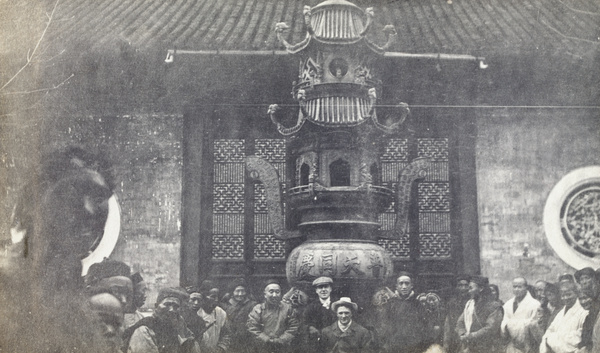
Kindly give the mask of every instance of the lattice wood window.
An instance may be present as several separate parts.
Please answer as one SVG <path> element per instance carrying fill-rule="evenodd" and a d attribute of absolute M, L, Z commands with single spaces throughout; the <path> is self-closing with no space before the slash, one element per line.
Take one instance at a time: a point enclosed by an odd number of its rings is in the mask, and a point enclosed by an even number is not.
<path fill-rule="evenodd" d="M 395 191 L 399 172 L 405 168 L 409 162 L 409 148 L 407 139 L 390 139 L 380 159 L 381 165 L 381 171 L 382 185 L 383 185 Z M 404 238 L 397 240 L 388 240 L 380 239 L 378 243 L 387 250 L 393 258 L 401 259 L 410 257 L 410 241 L 408 233 Z M 386 211 L 379 216 L 382 230 L 393 230 L 395 221 L 395 201 L 386 210 Z"/>
<path fill-rule="evenodd" d="M 230 139 L 226 140 L 214 140 L 214 147 L 213 212 L 212 257 L 216 259 L 243 259 L 244 252 L 245 183 L 245 166 L 244 159 L 246 155 L 245 148 L 245 141 L 241 139 Z"/>
<path fill-rule="evenodd" d="M 419 228 L 418 243 L 411 246 L 410 234 L 399 240 L 380 240 L 379 242 L 395 259 L 407 259 L 411 257 L 411 248 L 417 247 L 420 259 L 446 259 L 451 257 L 452 243 L 450 213 L 451 202 L 450 195 L 449 164 L 449 146 L 447 138 L 418 138 L 416 142 L 416 156 L 410 154 L 411 148 L 407 139 L 390 139 L 380 159 L 382 184 L 395 190 L 398 174 L 414 157 L 427 157 L 432 160 L 432 164 L 425 178 L 417 182 L 418 228 Z M 393 229 L 395 220 L 394 203 L 380 216 L 383 231 Z"/>
<path fill-rule="evenodd" d="M 267 213 L 266 201 L 263 184 L 255 184 L 254 192 L 254 259 L 285 259 L 284 242 L 274 238 Z M 284 139 L 256 139 L 254 154 L 266 160 L 272 164 L 279 174 L 281 189 L 285 191 L 286 187 L 285 179 L 286 173 L 285 167 L 286 155 L 286 145 Z"/>
<path fill-rule="evenodd" d="M 244 253 L 246 242 L 251 240 L 253 259 L 285 259 L 284 242 L 274 238 L 267 213 L 266 199 L 263 185 L 259 183 L 255 184 L 247 182 L 245 174 L 245 163 L 244 158 L 248 155 L 256 155 L 268 161 L 275 167 L 279 174 L 283 190 L 285 190 L 285 170 L 286 148 L 285 139 L 255 139 L 249 148 L 247 141 L 243 139 L 222 139 L 214 141 L 213 146 L 214 151 L 213 156 L 214 169 L 213 188 L 213 211 L 212 258 L 222 260 L 242 260 L 247 259 L 249 254 Z M 253 229 L 245 229 L 248 225 L 247 217 L 252 217 Z M 246 205 L 249 195 L 252 204 Z"/>

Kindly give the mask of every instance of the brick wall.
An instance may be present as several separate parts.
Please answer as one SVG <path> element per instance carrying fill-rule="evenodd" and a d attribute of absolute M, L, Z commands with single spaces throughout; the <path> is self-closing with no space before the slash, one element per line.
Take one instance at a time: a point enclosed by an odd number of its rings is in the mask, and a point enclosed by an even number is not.
<path fill-rule="evenodd" d="M 556 282 L 558 275 L 565 272 L 573 273 L 575 269 L 571 268 L 557 256 L 546 240 L 543 224 L 543 212 L 546 200 L 554 185 L 566 174 L 575 168 L 600 164 L 600 123 L 595 110 L 523 109 L 489 111 L 478 118 L 477 153 L 477 179 L 481 267 L 483 274 L 490 277 L 490 282 L 499 284 L 502 299 L 507 301 L 512 295 L 511 280 L 517 276 L 525 276 L 531 283 L 540 278 Z M 525 244 L 529 245 L 529 257 L 525 258 L 523 254 Z"/>
<path fill-rule="evenodd" d="M 11 205 L 28 170 L 39 152 L 60 149 L 70 145 L 79 145 L 87 149 L 104 153 L 114 166 L 117 182 L 116 192 L 121 208 L 121 231 L 120 238 L 111 258 L 123 261 L 131 266 L 133 271 L 140 271 L 152 290 L 146 305 L 153 305 L 158 287 L 179 285 L 180 226 L 182 159 L 181 141 L 183 119 L 181 115 L 160 115 L 144 114 L 136 115 L 93 117 L 89 116 L 71 117 L 47 117 L 41 124 L 39 140 L 27 139 L 27 134 L 37 129 L 22 125 L 10 126 L 4 125 L 3 135 L 11 138 L 12 142 L 2 147 L 2 166 L 9 180 L 4 189 L 9 202 L 3 203 L 3 227 L 6 227 Z"/>

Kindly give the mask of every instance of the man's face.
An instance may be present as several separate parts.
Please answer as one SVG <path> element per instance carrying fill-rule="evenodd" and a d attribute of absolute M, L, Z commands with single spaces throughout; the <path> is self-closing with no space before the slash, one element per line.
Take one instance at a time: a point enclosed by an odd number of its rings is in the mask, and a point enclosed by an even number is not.
<path fill-rule="evenodd" d="M 316 288 L 316 292 L 320 299 L 325 300 L 329 298 L 332 290 L 331 285 L 327 284 L 321 284 L 323 285 L 318 285 Z"/>
<path fill-rule="evenodd" d="M 591 308 L 593 299 L 585 292 L 582 292 L 579 297 L 579 299 L 580 305 L 584 308 L 582 309 L 588 310 Z"/>
<path fill-rule="evenodd" d="M 479 296 L 482 290 L 475 282 L 470 282 L 469 285 L 469 290 L 468 292 L 471 299 L 475 299 L 479 298 Z"/>
<path fill-rule="evenodd" d="M 345 326 L 346 325 L 351 321 L 352 317 L 352 313 L 351 309 L 345 306 L 338 306 L 337 311 L 336 311 L 338 319 L 341 324 Z"/>
<path fill-rule="evenodd" d="M 469 286 L 469 282 L 466 280 L 461 280 L 457 283 L 456 287 L 457 293 L 458 291 L 459 296 L 463 297 L 467 297 L 468 296 Z"/>
<path fill-rule="evenodd" d="M 208 294 L 203 298 L 202 305 L 203 310 L 208 313 L 212 313 L 218 304 L 219 298 L 219 293 L 218 289 L 214 288 L 216 289 L 211 289 Z"/>
<path fill-rule="evenodd" d="M 412 282 L 410 277 L 406 276 L 400 276 L 397 280 L 397 284 L 396 288 L 399 294 L 403 297 L 408 297 L 412 291 L 413 287 Z"/>
<path fill-rule="evenodd" d="M 265 299 L 267 303 L 274 304 L 278 304 L 281 300 L 281 289 L 279 285 L 277 284 L 269 284 L 266 288 L 265 286 L 264 295 Z"/>
<path fill-rule="evenodd" d="M 147 294 L 148 290 L 146 283 L 144 281 L 137 283 L 134 288 L 133 297 L 133 303 L 136 308 L 141 308 L 144 304 L 147 298 Z"/>
<path fill-rule="evenodd" d="M 239 286 L 235 288 L 233 292 L 233 299 L 238 302 L 242 302 L 246 299 L 247 295 L 247 293 L 245 287 L 241 286 Z"/>
<path fill-rule="evenodd" d="M 570 287 L 565 287 L 567 288 L 561 288 L 561 297 L 562 301 L 566 308 L 569 308 L 574 305 L 577 299 L 577 294 L 576 294 L 574 289 Z"/>
<path fill-rule="evenodd" d="M 174 325 L 178 318 L 179 314 L 180 304 L 180 299 L 173 297 L 167 297 L 160 302 L 156 304 L 155 310 L 155 314 L 157 317 L 166 321 L 171 321 Z"/>
<path fill-rule="evenodd" d="M 518 278 L 513 280 L 513 293 L 518 300 L 520 300 L 524 298 L 527 293 L 527 285 L 525 280 L 521 278 Z"/>
<path fill-rule="evenodd" d="M 595 278 L 587 274 L 582 274 L 579 279 L 579 283 L 582 289 L 588 289 L 593 290 L 595 286 Z"/>
<path fill-rule="evenodd" d="M 190 294 L 189 303 L 190 307 L 193 311 L 197 311 L 201 308 L 202 302 L 202 297 L 201 293 L 200 293 L 195 292 Z"/>
<path fill-rule="evenodd" d="M 558 294 L 552 291 L 546 290 L 545 292 L 545 296 L 548 301 L 548 303 L 552 304 L 553 306 L 557 306 L 559 302 L 560 298 Z"/>
<path fill-rule="evenodd" d="M 132 301 L 133 295 L 133 286 L 132 282 L 128 277 L 122 276 L 115 276 L 113 277 L 105 278 L 99 281 L 98 286 L 104 287 L 109 289 L 110 293 L 116 297 L 122 304 L 124 309 L 130 308 L 133 303 Z"/>
<path fill-rule="evenodd" d="M 537 298 L 541 301 L 545 301 L 546 299 L 545 288 L 546 290 L 546 282 L 542 281 L 538 281 L 535 285 L 535 291 Z"/>

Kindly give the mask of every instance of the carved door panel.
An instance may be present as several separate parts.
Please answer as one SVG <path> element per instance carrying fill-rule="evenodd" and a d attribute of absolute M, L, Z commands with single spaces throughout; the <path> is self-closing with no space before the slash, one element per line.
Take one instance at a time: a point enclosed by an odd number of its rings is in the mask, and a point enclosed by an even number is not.
<path fill-rule="evenodd" d="M 216 139 L 211 142 L 213 172 L 210 247 L 211 267 L 206 276 L 224 279 L 235 275 L 247 275 L 258 278 L 273 277 L 285 278 L 285 265 L 286 247 L 285 242 L 275 239 L 269 222 L 264 187 L 260 182 L 255 182 L 246 175 L 244 157 L 256 155 L 270 162 L 279 173 L 282 190 L 289 184 L 285 181 L 286 156 L 285 139 L 260 138 L 242 139 Z M 399 137 L 389 138 L 387 145 L 380 157 L 381 168 L 380 178 L 383 185 L 395 189 L 400 171 L 416 158 L 425 157 L 431 159 L 431 165 L 425 177 L 413 184 L 409 202 L 410 231 L 404 238 L 396 240 L 379 240 L 380 244 L 388 251 L 395 263 L 396 271 L 404 269 L 418 273 L 425 287 L 439 287 L 448 283 L 452 274 L 456 272 L 455 247 L 460 239 L 452 222 L 454 182 L 451 177 L 452 159 L 452 142 L 450 136 L 429 136 L 424 137 Z M 392 204 L 380 217 L 381 230 L 390 230 L 394 227 L 396 205 Z"/>

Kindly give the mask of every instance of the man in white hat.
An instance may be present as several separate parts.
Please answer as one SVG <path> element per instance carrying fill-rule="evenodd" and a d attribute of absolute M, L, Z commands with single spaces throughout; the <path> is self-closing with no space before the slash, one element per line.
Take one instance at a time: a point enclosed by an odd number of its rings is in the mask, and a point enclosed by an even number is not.
<path fill-rule="evenodd" d="M 317 299 L 308 304 L 304 312 L 304 322 L 308 328 L 311 341 L 316 342 L 320 336 L 320 331 L 324 328 L 334 323 L 337 318 L 335 314 L 331 309 L 331 305 L 333 302 L 331 295 L 332 291 L 333 280 L 329 277 L 324 276 L 316 279 L 311 283 L 317 295 Z"/>
<path fill-rule="evenodd" d="M 354 315 L 358 309 L 357 304 L 352 302 L 350 298 L 346 297 L 342 297 L 331 305 L 333 311 L 337 317 L 337 321 L 331 325 L 323 329 L 321 334 L 320 347 L 322 352 L 368 352 L 372 350 L 373 341 L 371 332 L 352 320 Z"/>

